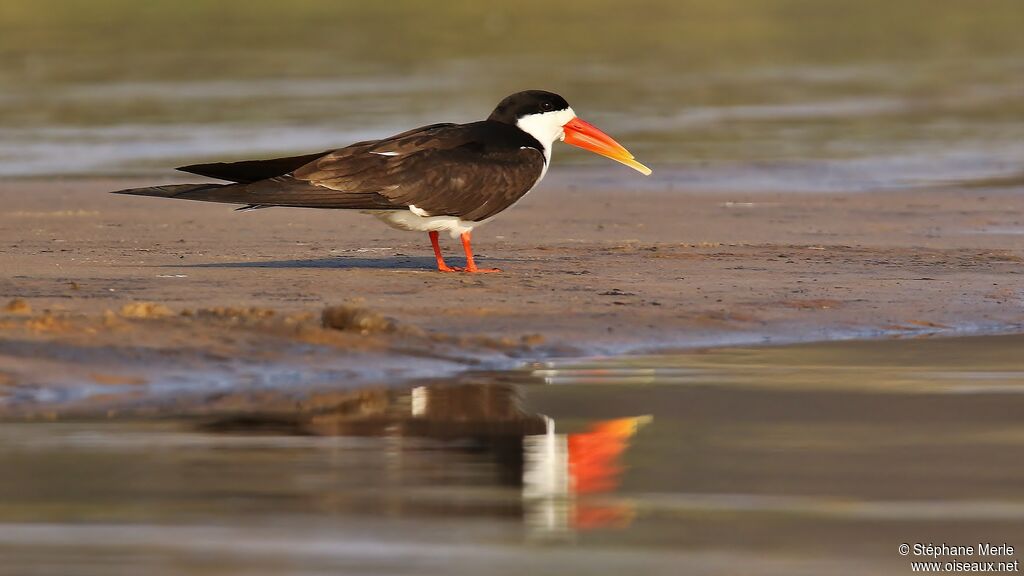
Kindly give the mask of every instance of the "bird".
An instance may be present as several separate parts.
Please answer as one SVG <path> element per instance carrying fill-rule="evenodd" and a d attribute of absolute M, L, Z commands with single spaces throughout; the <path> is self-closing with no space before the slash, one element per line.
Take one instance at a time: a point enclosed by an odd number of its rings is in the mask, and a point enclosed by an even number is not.
<path fill-rule="evenodd" d="M 652 172 L 615 140 L 577 115 L 564 97 L 544 90 L 525 90 L 503 98 L 485 120 L 463 124 L 447 123 L 431 124 L 382 139 L 365 141 L 318 153 L 272 159 L 187 165 L 176 170 L 229 182 L 167 185 L 119 190 L 113 193 L 244 205 L 238 211 L 283 207 L 359 210 L 373 215 L 395 229 L 428 233 L 439 272 L 496 273 L 500 269 L 478 267 L 472 253 L 472 231 L 516 203 L 539 183 L 548 170 L 555 141 L 562 141 L 622 163 L 647 176 Z M 466 257 L 466 267 L 447 266 L 439 242 L 439 232 L 448 232 L 453 239 L 460 238 Z"/>

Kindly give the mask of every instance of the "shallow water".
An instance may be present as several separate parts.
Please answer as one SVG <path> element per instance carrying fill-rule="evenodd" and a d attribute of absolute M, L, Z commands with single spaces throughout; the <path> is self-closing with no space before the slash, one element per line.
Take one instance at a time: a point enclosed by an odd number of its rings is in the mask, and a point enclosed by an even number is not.
<path fill-rule="evenodd" d="M 5 0 L 0 7 L 0 176 L 70 174 L 170 174 L 169 168 L 180 163 L 321 150 L 435 121 L 468 121 L 483 118 L 503 94 L 537 86 L 565 93 L 580 114 L 608 130 L 654 167 L 657 185 L 699 189 L 866 190 L 957 180 L 982 180 L 1019 174 L 1024 158 L 1024 6 L 1018 0 L 990 0 L 983 3 L 912 0 L 653 0 L 631 3 L 528 0 L 510 4 L 398 1 L 380 4 L 318 0 L 298 2 L 189 0 L 184 2 L 109 0 Z M 604 161 L 561 146 L 557 161 L 607 166 Z M 608 166 L 611 184 L 636 183 L 635 173 Z"/>
<path fill-rule="evenodd" d="M 376 389 L 313 404 L 298 412 L 275 409 L 189 421 L 9 423 L 0 425 L 0 572 L 7 574 L 481 574 L 909 574 L 908 559 L 897 555 L 899 543 L 976 544 L 981 541 L 1024 545 L 1024 420 L 1023 338 L 1014 336 L 833 343 L 759 348 L 722 348 L 659 356 L 544 364 L 516 373 L 481 374 L 404 389 Z"/>

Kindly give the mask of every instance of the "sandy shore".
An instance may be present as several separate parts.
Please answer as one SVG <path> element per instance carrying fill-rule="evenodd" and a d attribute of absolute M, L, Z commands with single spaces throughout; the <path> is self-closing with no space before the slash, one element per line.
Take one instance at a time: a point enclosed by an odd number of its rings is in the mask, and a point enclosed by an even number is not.
<path fill-rule="evenodd" d="M 443 374 L 472 367 L 509 365 L 530 357 L 699 345 L 706 343 L 806 340 L 862 335 L 1017 331 L 1024 321 L 1024 198 L 1018 190 L 944 189 L 847 194 L 710 193 L 573 187 L 571 169 L 474 234 L 479 263 L 505 270 L 492 276 L 435 273 L 427 236 L 394 231 L 359 213 L 288 209 L 233 213 L 230 206 L 110 195 L 106 191 L 153 182 L 124 180 L 10 181 L 0 184 L 1 299 L 13 302 L 0 316 L 0 389 L 6 409 L 126 395 L 143 396 L 153 389 L 201 393 L 242 385 L 255 388 L 307 387 Z M 320 327 L 323 308 L 343 304 L 367 311 L 332 328 Z M 452 263 L 461 260 L 457 243 L 446 240 Z"/>

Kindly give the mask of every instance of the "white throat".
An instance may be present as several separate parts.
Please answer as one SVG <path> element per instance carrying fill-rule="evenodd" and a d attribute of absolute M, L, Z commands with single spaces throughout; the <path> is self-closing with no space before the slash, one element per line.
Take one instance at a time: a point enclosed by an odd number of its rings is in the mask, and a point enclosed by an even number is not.
<path fill-rule="evenodd" d="M 564 138 L 563 126 L 577 116 L 575 114 L 571 107 L 563 110 L 533 114 L 524 116 L 517 121 L 516 126 L 533 137 L 542 145 L 545 158 L 549 164 L 551 157 L 551 147 L 554 141 Z"/>

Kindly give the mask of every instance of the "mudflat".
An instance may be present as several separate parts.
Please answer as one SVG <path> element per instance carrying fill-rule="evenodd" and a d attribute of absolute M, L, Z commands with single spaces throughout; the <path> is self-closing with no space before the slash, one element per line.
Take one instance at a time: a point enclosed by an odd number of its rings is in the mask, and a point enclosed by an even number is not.
<path fill-rule="evenodd" d="M 661 349 L 719 343 L 808 340 L 861 336 L 1013 332 L 1024 323 L 1024 197 L 1018 188 L 951 187 L 855 193 L 709 193 L 648 184 L 644 189 L 574 185 L 570 168 L 473 234 L 479 265 L 502 267 L 501 274 L 437 273 L 426 235 L 393 231 L 368 216 L 352 212 L 278 208 L 236 213 L 227 205 L 110 195 L 109 190 L 152 184 L 153 180 L 16 180 L 0 183 L 0 299 L 0 392 L 6 412 L 32 412 L 59 402 L 102 404 L 169 391 L 202 394 L 241 386 L 252 390 L 347 385 L 511 365 L 546 356 Z M 444 239 L 450 265 L 462 261 L 459 243 Z"/>

